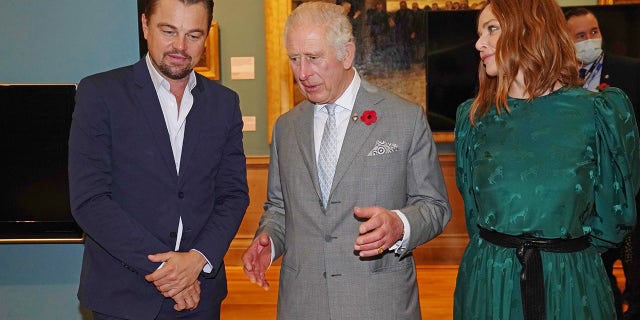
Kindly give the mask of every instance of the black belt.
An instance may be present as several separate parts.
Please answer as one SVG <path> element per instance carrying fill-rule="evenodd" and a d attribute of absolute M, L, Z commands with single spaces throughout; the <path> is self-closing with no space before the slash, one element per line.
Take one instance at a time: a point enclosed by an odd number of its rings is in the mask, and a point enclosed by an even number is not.
<path fill-rule="evenodd" d="M 579 238 L 571 239 L 550 239 L 538 238 L 526 235 L 518 236 L 509 235 L 486 229 L 479 227 L 479 234 L 481 238 L 493 244 L 498 246 L 516 249 L 516 254 L 522 266 L 520 277 L 521 294 L 523 306 L 524 320 L 546 320 L 545 299 L 545 295 L 542 264 L 540 251 L 555 252 L 564 252 L 564 253 L 581 251 L 586 249 L 590 246 L 589 237 L 586 235 Z"/>

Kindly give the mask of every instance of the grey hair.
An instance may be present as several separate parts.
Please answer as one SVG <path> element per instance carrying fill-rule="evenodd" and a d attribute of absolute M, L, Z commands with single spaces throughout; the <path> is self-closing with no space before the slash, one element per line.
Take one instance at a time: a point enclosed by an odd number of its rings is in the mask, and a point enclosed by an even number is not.
<path fill-rule="evenodd" d="M 346 46 L 349 42 L 353 42 L 352 26 L 344 12 L 344 8 L 340 5 L 324 2 L 306 2 L 295 8 L 288 18 L 285 24 L 284 38 L 286 43 L 288 32 L 293 28 L 303 25 L 314 25 L 323 27 L 326 31 L 326 36 L 328 41 L 334 49 L 338 60 L 343 61 L 346 55 Z"/>

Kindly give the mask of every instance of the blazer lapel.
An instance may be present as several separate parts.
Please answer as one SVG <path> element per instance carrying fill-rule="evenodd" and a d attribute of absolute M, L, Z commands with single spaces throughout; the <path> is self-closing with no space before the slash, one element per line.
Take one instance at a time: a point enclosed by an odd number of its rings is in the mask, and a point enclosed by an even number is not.
<path fill-rule="evenodd" d="M 332 184 L 332 191 L 333 191 L 347 171 L 356 156 L 363 147 L 364 143 L 370 135 L 377 124 L 367 125 L 359 119 L 363 112 L 367 110 L 374 110 L 378 113 L 378 117 L 381 117 L 381 110 L 378 110 L 374 107 L 383 99 L 381 95 L 367 91 L 365 87 L 367 84 L 363 81 L 356 98 L 352 113 L 359 118 L 354 121 L 349 121 L 345 137 L 342 146 Z"/>
<path fill-rule="evenodd" d="M 297 135 L 297 140 L 299 149 L 304 162 L 307 168 L 316 191 L 317 195 L 321 198 L 321 192 L 318 179 L 314 137 L 313 135 L 314 129 L 314 117 L 315 105 L 307 101 L 299 107 L 301 112 L 299 121 L 295 121 L 296 125 L 295 131 Z"/>
<path fill-rule="evenodd" d="M 144 58 L 133 66 L 134 74 L 134 81 L 137 87 L 136 93 L 136 97 L 153 135 L 155 144 L 156 144 L 168 170 L 177 178 L 177 173 L 169 136 L 160 104 Z"/>
<path fill-rule="evenodd" d="M 183 178 L 188 170 L 190 162 L 182 160 L 189 159 L 191 155 L 195 150 L 200 139 L 201 131 L 207 120 L 204 119 L 211 119 L 204 116 L 205 108 L 202 106 L 209 104 L 215 104 L 215 101 L 205 101 L 204 95 L 202 93 L 204 89 L 202 83 L 203 79 L 197 79 L 197 83 L 193 90 L 191 91 L 193 95 L 193 105 L 187 116 L 181 156 L 180 166 L 179 181 L 182 182 Z"/>

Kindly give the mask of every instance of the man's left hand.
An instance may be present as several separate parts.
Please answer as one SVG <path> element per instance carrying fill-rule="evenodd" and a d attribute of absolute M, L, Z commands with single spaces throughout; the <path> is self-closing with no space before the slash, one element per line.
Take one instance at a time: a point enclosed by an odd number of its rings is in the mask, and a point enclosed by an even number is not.
<path fill-rule="evenodd" d="M 181 292 L 178 293 L 171 298 L 176 302 L 174 306 L 174 310 L 179 311 L 187 310 L 191 310 L 195 309 L 198 305 L 200 301 L 200 295 L 201 291 L 200 286 L 200 281 L 196 280 L 194 283 Z"/>
<path fill-rule="evenodd" d="M 205 259 L 198 251 L 191 251 L 187 252 L 167 252 L 147 256 L 150 261 L 164 263 L 162 267 L 158 269 L 151 274 L 145 276 L 145 279 L 150 282 L 153 282 L 158 291 L 165 297 L 172 297 L 181 292 L 190 285 L 194 283 L 206 263 Z"/>
<path fill-rule="evenodd" d="M 354 208 L 354 213 L 357 218 L 362 219 L 367 219 L 359 227 L 360 236 L 357 237 L 354 247 L 361 257 L 369 257 L 378 255 L 391 247 L 401 238 L 404 231 L 403 223 L 399 216 L 394 212 L 380 207 L 375 206 L 373 207 L 360 208 L 358 207 Z"/>

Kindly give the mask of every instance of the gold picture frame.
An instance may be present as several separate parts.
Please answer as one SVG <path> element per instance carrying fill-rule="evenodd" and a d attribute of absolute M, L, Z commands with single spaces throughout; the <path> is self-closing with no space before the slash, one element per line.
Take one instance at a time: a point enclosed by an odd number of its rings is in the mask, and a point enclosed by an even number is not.
<path fill-rule="evenodd" d="M 639 4 L 640 2 L 640 0 L 598 0 L 598 4 L 601 5 L 606 5 L 625 4 Z"/>
<path fill-rule="evenodd" d="M 273 127 L 278 117 L 294 106 L 294 96 L 293 76 L 290 70 L 288 59 L 283 42 L 284 24 L 291 10 L 292 5 L 291 0 L 264 0 L 265 16 L 265 60 L 271 62 L 266 64 L 267 82 L 267 129 L 268 143 L 271 144 Z"/>
<path fill-rule="evenodd" d="M 204 52 L 200 62 L 194 67 L 194 71 L 212 80 L 220 80 L 220 60 L 219 37 L 219 27 L 218 22 L 215 21 L 211 24 L 205 46 L 205 52 Z"/>

